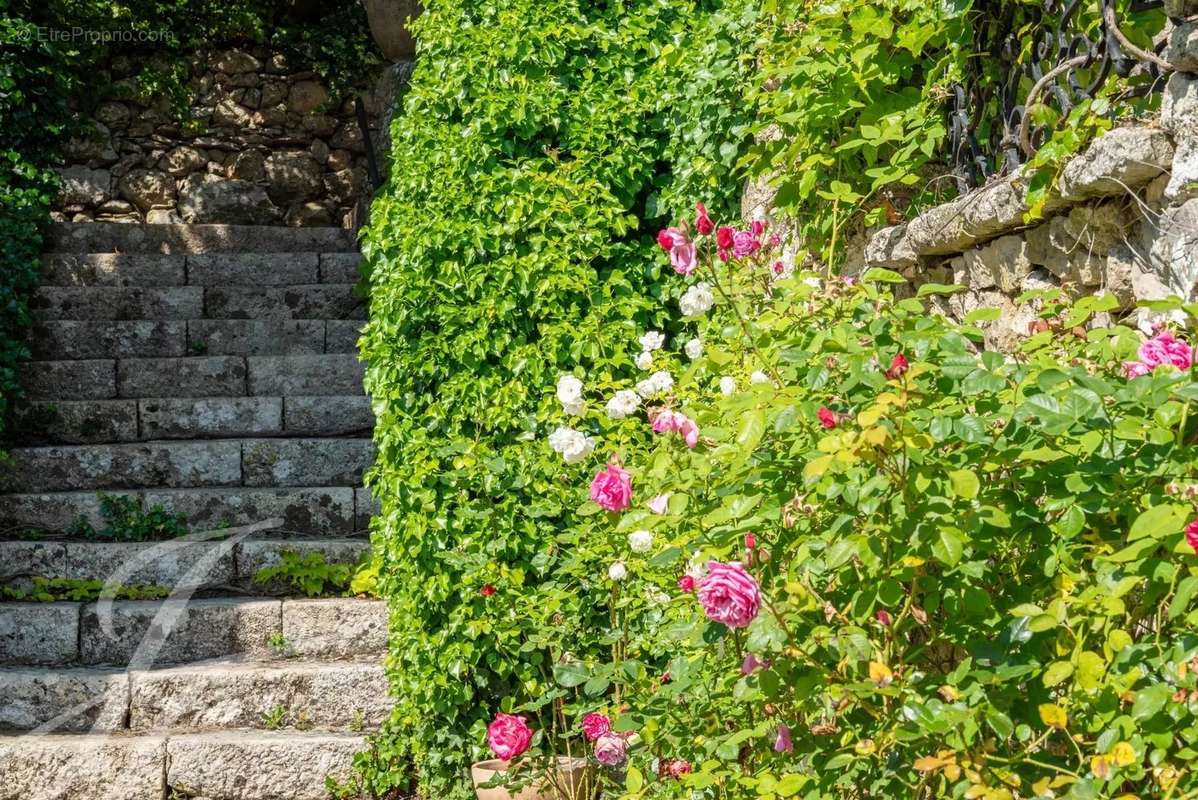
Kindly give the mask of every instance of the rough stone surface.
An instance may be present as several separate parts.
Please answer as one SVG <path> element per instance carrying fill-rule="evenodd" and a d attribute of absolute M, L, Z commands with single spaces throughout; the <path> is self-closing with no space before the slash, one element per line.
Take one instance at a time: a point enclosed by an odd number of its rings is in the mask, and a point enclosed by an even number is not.
<path fill-rule="evenodd" d="M 244 287 L 271 286 L 282 286 L 317 283 L 319 254 L 314 253 L 247 253 L 243 254 L 219 254 L 199 255 L 188 258 L 188 284 L 217 287 L 239 286 Z"/>
<path fill-rule="evenodd" d="M 246 365 L 244 359 L 236 357 L 205 357 L 172 359 L 128 359 L 117 362 L 117 389 L 121 397 L 145 398 L 150 397 L 186 397 L 245 396 Z"/>
<path fill-rule="evenodd" d="M 19 380 L 27 398 L 34 400 L 71 400 L 108 399 L 116 397 L 116 361 L 105 359 L 101 360 L 24 362 L 18 365 Z"/>
<path fill-rule="evenodd" d="M 320 354 L 325 351 L 326 329 L 323 320 L 252 320 L 193 320 L 188 322 L 188 337 L 194 350 L 200 350 L 208 355 L 289 355 Z"/>
<path fill-rule="evenodd" d="M 324 170 L 309 154 L 272 153 L 265 159 L 265 171 L 268 184 L 267 191 L 271 199 L 277 203 L 286 203 L 309 198 L 319 193 L 323 186 L 322 177 Z"/>
<path fill-rule="evenodd" d="M 69 492 L 61 493 L 0 494 L 0 519 L 4 519 L 12 528 L 36 531 L 65 531 L 71 528 L 78 518 L 83 517 L 94 525 L 102 524 L 99 501 L 95 492 Z M 128 492 L 109 492 L 113 494 L 123 496 L 132 494 Z"/>
<path fill-rule="evenodd" d="M 373 442 L 368 439 L 264 439 L 244 441 L 242 450 L 243 480 L 246 486 L 270 487 L 275 486 L 360 486 L 362 476 L 373 460 Z"/>
<path fill-rule="evenodd" d="M 1198 73 L 1198 20 L 1189 20 L 1175 25 L 1169 36 L 1167 48 L 1163 56 L 1180 71 L 1191 73 Z"/>
<path fill-rule="evenodd" d="M 363 538 L 290 538 L 278 539 L 249 540 L 238 545 L 236 555 L 236 570 L 238 580 L 244 585 L 268 591 L 283 590 L 287 588 L 280 584 L 261 584 L 256 581 L 257 572 L 281 563 L 283 551 L 290 551 L 305 556 L 311 553 L 320 553 L 329 564 L 338 563 L 355 564 L 370 547 L 369 541 Z"/>
<path fill-rule="evenodd" d="M 1161 105 L 1161 127 L 1178 140 L 1198 134 L 1198 76 L 1177 72 L 1172 74 L 1167 82 Z"/>
<path fill-rule="evenodd" d="M 1027 253 L 1027 245 L 1023 238 L 1018 236 L 1005 236 L 994 240 L 976 249 L 965 252 L 963 260 L 969 287 L 975 289 L 983 289 L 997 286 L 1002 292 L 1011 293 L 1016 289 L 1025 275 L 1029 272 L 1032 266 Z"/>
<path fill-rule="evenodd" d="M 355 663 L 258 663 L 222 662 L 134 672 L 131 680 L 130 729 L 165 729 L 262 728 L 264 715 L 279 707 L 287 712 L 284 724 L 310 726 L 318 730 L 348 730 L 355 722 L 374 729 L 382 723 L 389 709 L 387 682 L 381 664 Z"/>
<path fill-rule="evenodd" d="M 166 742 L 163 736 L 117 737 L 96 734 L 37 737 L 26 736 L 0 737 L 0 773 L 6 798 L 29 800 L 157 800 L 166 796 L 163 780 Z"/>
<path fill-rule="evenodd" d="M 1102 285 L 1107 253 L 1114 244 L 1124 240 L 1129 227 L 1121 207 L 1111 204 L 1094 206 L 1077 206 L 1068 213 L 1057 216 L 1027 232 L 1027 252 L 1032 263 L 1045 268 L 1062 280 L 1067 280 L 1083 288 Z"/>
<path fill-rule="evenodd" d="M 12 467 L 0 475 L 0 485 L 11 491 L 63 491 L 157 486 L 174 487 L 238 485 L 242 478 L 240 444 L 236 441 L 182 442 L 16 448 L 11 451 Z"/>
<path fill-rule="evenodd" d="M 369 398 L 362 396 L 322 396 L 314 397 L 292 396 L 285 399 L 284 408 L 284 428 L 288 434 L 311 436 L 339 436 L 369 433 L 374 427 L 374 418 Z"/>
<path fill-rule="evenodd" d="M 57 223 L 50 226 L 48 246 L 61 254 L 161 254 L 184 253 L 192 254 L 240 252 L 348 252 L 357 250 L 352 232 L 341 228 L 289 229 L 272 226 L 253 226 L 221 224 L 187 225 L 132 225 L 113 223 Z"/>
<path fill-rule="evenodd" d="M 325 253 L 320 256 L 319 273 L 319 281 L 323 283 L 330 283 L 355 284 L 361 281 L 362 277 L 360 272 L 362 261 L 361 255 L 357 253 Z"/>
<path fill-rule="evenodd" d="M 246 525 L 276 518 L 284 519 L 282 529 L 289 532 L 331 534 L 352 532 L 355 528 L 353 489 L 347 487 L 310 487 L 306 488 L 259 489 L 243 488 L 145 491 L 144 496 L 148 504 L 160 504 L 172 512 L 186 514 L 194 530 L 213 530 L 225 525 Z"/>
<path fill-rule="evenodd" d="M 337 395 L 360 395 L 364 393 L 362 383 L 364 366 L 355 355 L 329 354 L 316 356 L 252 356 L 247 358 L 249 373 L 249 395 L 307 395 L 314 396 Z"/>
<path fill-rule="evenodd" d="M 171 736 L 167 743 L 167 786 L 184 788 L 193 795 L 216 800 L 327 800 L 326 775 L 343 778 L 349 774 L 355 753 L 365 744 L 361 736 L 343 734 L 260 732 L 252 735 L 237 733 L 218 733 Z"/>
<path fill-rule="evenodd" d="M 385 601 L 337 598 L 339 599 L 283 600 L 282 616 L 284 637 L 301 657 L 339 658 L 382 653 L 386 649 L 387 633 L 387 613 Z"/>
<path fill-rule="evenodd" d="M 65 206 L 72 205 L 97 206 L 105 202 L 110 197 L 111 173 L 104 169 L 91 169 L 85 166 L 78 165 L 57 170 L 60 180 L 60 184 L 58 201 Z"/>
<path fill-rule="evenodd" d="M 187 223 L 230 223 L 246 225 L 266 225 L 278 220 L 278 211 L 269 200 L 264 188 L 242 180 L 223 180 L 213 175 L 196 173 L 189 177 L 181 189 L 178 206 L 180 218 Z"/>
<path fill-rule="evenodd" d="M 77 444 L 129 442 L 138 440 L 138 418 L 136 402 L 126 400 L 66 401 L 43 401 L 20 402 L 14 409 L 14 430 L 18 443 L 27 445 L 48 444 Z"/>
<path fill-rule="evenodd" d="M 381 509 L 380 501 L 374 497 L 368 488 L 357 488 L 355 492 L 355 502 L 358 528 L 362 530 L 368 530 L 371 517 L 378 515 Z"/>
<path fill-rule="evenodd" d="M 54 721 L 53 730 L 57 732 L 112 731 L 124 728 L 129 693 L 129 677 L 127 673 L 110 670 L 9 668 L 0 670 L 0 696 L 6 699 L 0 706 L 0 729 L 30 731 Z"/>
<path fill-rule="evenodd" d="M 325 353 L 358 353 L 358 343 L 364 324 L 359 320 L 328 320 L 326 324 Z"/>
<path fill-rule="evenodd" d="M 78 643 L 80 604 L 64 602 L 48 603 L 5 603 L 0 606 L 0 665 L 51 665 L 66 664 L 75 661 L 78 654 Z"/>
<path fill-rule="evenodd" d="M 33 358 L 49 360 L 93 359 L 131 357 L 181 357 L 186 352 L 187 325 L 182 321 L 145 320 L 111 321 L 56 321 L 36 323 L 29 340 Z"/>
<path fill-rule="evenodd" d="M 65 569 L 66 545 L 61 543 L 37 541 L 18 541 L 0 541 L 0 582 L 16 576 L 53 576 L 62 575 Z"/>
<path fill-rule="evenodd" d="M 1198 194 L 1198 133 L 1194 136 L 1184 138 L 1179 142 L 1167 185 L 1163 192 L 1163 199 L 1170 202 L 1183 201 Z"/>
<path fill-rule="evenodd" d="M 1191 199 L 1179 206 L 1164 210 L 1156 221 L 1141 226 L 1138 242 L 1141 246 L 1137 249 L 1146 256 L 1149 270 L 1174 292 L 1191 298 L 1198 275 L 1198 199 Z"/>
<path fill-rule="evenodd" d="M 120 195 L 132 203 L 144 213 L 152 208 L 160 208 L 173 205 L 176 197 L 175 181 L 166 173 L 156 170 L 137 169 L 130 172 L 121 178 L 118 184 Z"/>
<path fill-rule="evenodd" d="M 172 540 L 163 542 L 71 542 L 66 544 L 65 563 L 61 576 L 74 579 L 107 581 L 115 578 L 119 583 L 163 586 L 172 589 L 179 587 L 196 587 L 231 584 L 235 578 L 234 545 L 218 541 L 201 541 Z"/>
<path fill-rule="evenodd" d="M 1080 155 L 1070 160 L 1063 169 L 1058 184 L 1060 196 L 1068 200 L 1078 200 L 1124 194 L 1142 186 L 1168 170 L 1174 158 L 1174 148 L 1167 135 L 1161 130 L 1137 126 L 1113 129 L 1096 140 Z"/>
<path fill-rule="evenodd" d="M 143 668 L 155 664 L 171 664 L 243 654 L 265 658 L 270 652 L 268 640 L 280 627 L 280 605 L 279 601 L 219 598 L 192 600 L 182 607 L 173 609 L 158 601 L 117 601 L 111 604 L 111 633 L 102 628 L 96 604 L 85 605 L 80 620 L 80 656 L 84 664 L 130 665 Z M 139 657 L 137 663 L 131 662 L 136 653 Z"/>
<path fill-rule="evenodd" d="M 203 316 L 203 290 L 199 287 L 146 288 L 140 287 L 51 287 L 43 286 L 36 290 L 29 303 L 31 309 L 40 317 L 64 320 L 182 320 Z"/>
<path fill-rule="evenodd" d="M 257 397 L 249 398 L 150 399 L 138 401 L 144 438 L 179 439 L 201 437 L 229 437 L 281 433 L 283 429 L 283 398 Z"/>
<path fill-rule="evenodd" d="M 355 295 L 353 286 L 332 284 L 295 286 L 262 288 L 239 286 L 214 286 L 205 289 L 205 317 L 216 319 L 251 319 L 256 320 L 365 318 L 364 302 Z"/>
<path fill-rule="evenodd" d="M 53 253 L 42 256 L 41 282 L 43 286 L 127 286 L 160 287 L 180 286 L 185 283 L 184 258 L 180 256 L 155 255 L 87 254 Z"/>

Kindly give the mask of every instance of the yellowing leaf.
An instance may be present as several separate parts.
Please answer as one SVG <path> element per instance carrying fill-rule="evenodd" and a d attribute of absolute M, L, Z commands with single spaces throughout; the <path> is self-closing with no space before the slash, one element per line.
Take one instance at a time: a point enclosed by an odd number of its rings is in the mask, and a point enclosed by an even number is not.
<path fill-rule="evenodd" d="M 935 756 L 927 756 L 917 759 L 912 766 L 918 771 L 923 772 L 928 772 L 937 770 L 945 766 L 947 762 Z"/>
<path fill-rule="evenodd" d="M 1096 756 L 1091 759 L 1090 765 L 1092 773 L 1099 779 L 1104 780 L 1110 777 L 1112 770 L 1109 760 L 1104 756 Z"/>
<path fill-rule="evenodd" d="M 857 742 L 854 748 L 857 753 L 861 755 L 872 755 L 876 750 L 876 745 L 872 739 L 864 739 Z"/>
<path fill-rule="evenodd" d="M 1110 759 L 1116 766 L 1121 767 L 1129 766 L 1137 761 L 1137 759 L 1134 747 L 1129 742 L 1120 742 L 1110 751 L 1109 755 Z"/>
<path fill-rule="evenodd" d="M 1066 711 L 1058 705 L 1052 704 L 1041 704 L 1038 708 L 1040 717 L 1042 721 L 1046 726 L 1063 729 L 1067 726 L 1068 719 Z"/>
<path fill-rule="evenodd" d="M 904 556 L 902 559 L 903 566 L 914 568 L 921 566 L 926 563 L 926 560 L 922 558 L 914 556 Z"/>
<path fill-rule="evenodd" d="M 889 433 L 885 427 L 878 427 L 873 427 L 863 431 L 862 438 L 868 444 L 876 446 L 883 446 L 888 439 Z"/>
<path fill-rule="evenodd" d="M 808 462 L 804 470 L 804 476 L 809 479 L 818 477 L 824 474 L 831 466 L 833 462 L 833 457 L 829 455 L 823 455 Z"/>
<path fill-rule="evenodd" d="M 870 679 L 878 688 L 883 688 L 890 685 L 893 681 L 893 674 L 890 668 L 884 663 L 875 661 L 869 662 L 869 673 Z"/>
<path fill-rule="evenodd" d="M 858 414 L 858 423 L 862 428 L 866 428 L 875 425 L 881 417 L 884 409 L 877 405 L 864 410 Z"/>

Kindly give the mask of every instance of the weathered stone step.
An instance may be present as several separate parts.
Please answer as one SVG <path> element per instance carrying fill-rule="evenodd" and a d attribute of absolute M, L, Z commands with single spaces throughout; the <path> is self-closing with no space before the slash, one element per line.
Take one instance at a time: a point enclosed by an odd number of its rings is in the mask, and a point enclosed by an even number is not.
<path fill-rule="evenodd" d="M 239 440 L 215 440 L 198 442 L 150 442 L 142 443 L 15 448 L 10 451 L 11 462 L 0 468 L 0 489 L 13 492 L 96 490 L 120 488 L 164 487 L 171 488 L 237 486 L 242 484 L 242 448 Z"/>
<path fill-rule="evenodd" d="M 360 279 L 361 255 L 356 252 L 229 252 L 194 255 L 177 254 L 73 253 L 48 253 L 42 256 L 41 286 L 110 287 L 156 287 L 240 285 L 255 286 L 282 286 L 300 284 L 333 283 L 356 284 Z"/>
<path fill-rule="evenodd" d="M 270 586 L 257 583 L 254 578 L 260 570 L 281 563 L 283 552 L 290 551 L 304 556 L 318 552 L 328 564 L 357 564 L 370 549 L 367 537 L 304 538 L 275 535 L 263 538 L 257 536 L 232 543 L 227 541 L 197 541 L 181 539 L 157 542 L 21 541 L 0 541 L 0 582 L 20 576 L 60 577 L 69 579 L 107 581 L 123 568 L 130 567 L 120 583 L 151 585 L 173 588 L 182 586 L 205 587 L 237 586 L 240 590 L 255 594 L 282 589 L 279 585 Z"/>
<path fill-rule="evenodd" d="M 204 318 L 212 319 L 276 320 L 313 319 L 364 320 L 366 307 L 365 301 L 357 296 L 353 284 L 310 284 L 272 287 L 225 285 L 204 288 Z"/>
<path fill-rule="evenodd" d="M 0 782 L 5 800 L 165 800 L 172 796 L 203 797 L 212 800 L 327 800 L 326 775 L 343 780 L 351 773 L 354 754 L 366 744 L 361 735 L 288 731 L 223 731 L 210 733 L 125 735 L 75 734 L 0 737 Z"/>
<path fill-rule="evenodd" d="M 185 257 L 181 255 L 168 255 L 101 253 L 49 253 L 42 256 L 41 286 L 106 286 L 173 287 L 186 285 Z"/>
<path fill-rule="evenodd" d="M 190 320 L 187 324 L 189 345 L 193 354 L 219 355 L 316 355 L 326 352 L 327 324 L 325 320 L 280 319 L 276 320 L 223 320 Z M 349 350 L 332 352 L 354 352 Z"/>
<path fill-rule="evenodd" d="M 28 305 L 37 318 L 44 321 L 57 320 L 91 321 L 142 320 L 186 320 L 204 317 L 204 288 L 196 286 L 184 286 L 164 288 L 124 287 L 68 287 L 40 286 L 31 297 Z"/>
<path fill-rule="evenodd" d="M 187 354 L 187 322 L 179 320 L 140 320 L 94 321 L 56 320 L 35 323 L 30 330 L 28 342 L 33 358 L 42 360 L 101 359 L 124 357 L 181 357 Z"/>
<path fill-rule="evenodd" d="M 359 521 L 365 526 L 371 512 L 365 505 L 367 498 L 363 491 L 344 486 L 328 487 L 258 488 L 241 487 L 196 489 L 113 490 L 112 495 L 140 497 L 147 506 L 160 505 L 169 512 L 184 514 L 191 529 L 197 531 L 215 530 L 220 527 L 252 524 L 278 517 L 284 519 L 283 530 L 303 534 L 338 535 L 358 530 Z M 0 530 L 67 531 L 81 515 L 96 526 L 102 523 L 97 495 L 92 491 L 0 494 Z M 359 494 L 363 500 L 362 514 L 358 513 L 355 504 Z"/>
<path fill-rule="evenodd" d="M 326 354 L 309 356 L 251 356 L 246 359 L 249 367 L 248 390 L 250 396 L 275 395 L 328 396 L 363 395 L 364 391 L 362 383 L 365 365 L 353 354 Z"/>
<path fill-rule="evenodd" d="M 373 461 L 374 447 L 371 439 L 355 438 L 304 438 L 247 440 L 242 445 L 242 477 L 244 485 L 260 487 L 279 487 L 325 485 L 361 486 L 363 474 Z"/>
<path fill-rule="evenodd" d="M 111 359 L 79 360 L 23 362 L 18 364 L 19 380 L 27 398 L 31 400 L 77 400 L 108 399 L 117 398 L 116 361 Z"/>
<path fill-rule="evenodd" d="M 270 226 L 152 224 L 86 223 L 58 223 L 50 226 L 48 237 L 49 250 L 56 253 L 193 254 L 220 253 L 314 252 L 323 253 L 351 252 L 357 249 L 353 232 L 339 228 L 291 228 Z"/>
<path fill-rule="evenodd" d="M 114 601 L 102 620 L 101 606 L 93 603 L 0 603 L 0 665 L 83 666 L 109 665 L 139 668 L 237 656 L 269 660 L 279 655 L 275 647 L 281 634 L 290 656 L 315 659 L 379 656 L 386 647 L 387 613 L 384 601 L 350 598 L 281 600 L 233 597 L 189 600 L 181 609 L 172 601 Z"/>
<path fill-rule="evenodd" d="M 132 442 L 139 438 L 137 400 L 77 400 L 47 401 L 43 400 L 18 403 L 14 409 L 13 434 L 19 443 L 32 445 L 45 444 L 79 444 Z"/>
<path fill-rule="evenodd" d="M 124 671 L 108 668 L 74 668 L 46 667 L 0 668 L 0 694 L 6 701 L 0 708 L 0 730 L 34 730 L 45 725 L 57 732 L 152 730 L 292 728 L 360 732 L 379 728 L 389 711 L 388 684 L 381 663 L 374 661 L 313 661 L 287 660 L 264 662 L 221 660 L 164 668 Z"/>

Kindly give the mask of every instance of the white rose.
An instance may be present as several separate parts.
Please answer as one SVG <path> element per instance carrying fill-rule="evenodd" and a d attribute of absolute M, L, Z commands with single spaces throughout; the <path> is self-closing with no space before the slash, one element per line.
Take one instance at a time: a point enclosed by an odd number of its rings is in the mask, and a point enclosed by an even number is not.
<path fill-rule="evenodd" d="M 628 539 L 630 549 L 634 552 L 642 554 L 651 551 L 653 544 L 653 536 L 651 532 L 647 530 L 638 530 L 629 534 Z"/>
<path fill-rule="evenodd" d="M 728 396 L 734 394 L 737 388 L 736 380 L 730 376 L 724 376 L 720 378 L 719 387 L 721 394 Z"/>
<path fill-rule="evenodd" d="M 638 368 L 644 370 L 650 369 L 652 365 L 652 353 L 646 350 L 646 351 L 640 353 L 636 358 L 635 363 Z"/>
<path fill-rule="evenodd" d="M 635 391 L 628 390 L 620 390 L 606 403 L 606 413 L 610 419 L 622 419 L 636 412 L 640 404 L 640 398 Z"/>
<path fill-rule="evenodd" d="M 548 436 L 548 441 L 552 449 L 559 454 L 563 452 L 571 436 L 577 432 L 570 428 L 566 427 L 559 427 Z"/>
<path fill-rule="evenodd" d="M 762 370 L 757 370 L 752 373 L 750 377 L 750 384 L 762 384 L 770 382 L 770 378 Z"/>
<path fill-rule="evenodd" d="M 610 565 L 608 572 L 608 576 L 611 580 L 616 582 L 624 580 L 627 576 L 627 570 L 625 564 L 619 560 Z"/>
<path fill-rule="evenodd" d="M 665 337 L 663 333 L 658 331 L 649 331 L 640 337 L 639 341 L 644 351 L 649 352 L 663 348 Z"/>
<path fill-rule="evenodd" d="M 658 371 L 646 379 L 641 381 L 636 384 L 636 391 L 641 397 L 646 399 L 658 394 L 670 391 L 674 385 L 672 377 L 667 371 Z"/>
<path fill-rule="evenodd" d="M 663 605 L 668 604 L 670 600 L 670 596 L 660 589 L 651 585 L 646 585 L 644 592 L 646 600 L 651 604 L 656 605 Z"/>
<path fill-rule="evenodd" d="M 558 379 L 556 394 L 558 399 L 568 412 L 571 407 L 576 408 L 582 404 L 583 383 L 576 377 L 569 374 L 564 374 Z"/>
<path fill-rule="evenodd" d="M 588 457 L 595 449 L 596 441 L 579 431 L 565 427 L 559 427 L 549 437 L 549 442 L 553 450 L 561 455 L 568 465 L 578 463 Z"/>
<path fill-rule="evenodd" d="M 679 300 L 679 307 L 684 316 L 692 317 L 701 315 L 710 310 L 714 303 L 714 299 L 710 286 L 706 283 L 699 283 L 690 287 Z"/>
<path fill-rule="evenodd" d="M 684 348 L 685 354 L 691 359 L 698 359 L 703 354 L 703 344 L 702 340 L 698 338 L 694 338 L 687 342 Z"/>

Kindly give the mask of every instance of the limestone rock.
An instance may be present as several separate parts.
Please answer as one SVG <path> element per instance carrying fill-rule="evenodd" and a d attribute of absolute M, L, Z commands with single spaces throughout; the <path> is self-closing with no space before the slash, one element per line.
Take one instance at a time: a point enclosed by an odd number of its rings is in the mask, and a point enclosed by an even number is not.
<path fill-rule="evenodd" d="M 1179 20 L 1196 15 L 1198 15 L 1198 0 L 1164 0 L 1164 6 L 1166 14 L 1172 19 Z"/>
<path fill-rule="evenodd" d="M 348 204 L 353 202 L 361 195 L 365 177 L 361 171 L 351 169 L 327 174 L 324 183 L 327 192 L 341 204 Z"/>
<path fill-rule="evenodd" d="M 1169 180 L 1162 194 L 1162 199 L 1167 202 L 1174 203 L 1180 202 L 1198 194 L 1198 131 L 1194 134 L 1180 137 Z"/>
<path fill-rule="evenodd" d="M 269 224 L 277 220 L 279 215 L 278 209 L 270 202 L 265 189 L 242 180 L 224 180 L 212 175 L 193 174 L 186 181 L 181 191 L 178 208 L 183 221 L 189 223 L 215 223 L 261 225 Z"/>
<path fill-rule="evenodd" d="M 130 172 L 120 179 L 119 186 L 121 196 L 133 203 L 140 210 L 145 212 L 152 208 L 172 205 L 176 197 L 175 181 L 163 171 L 139 169 Z"/>
<path fill-rule="evenodd" d="M 1164 54 L 1165 59 L 1171 63 L 1180 71 L 1192 73 L 1198 72 L 1198 20 L 1190 20 L 1175 25 L 1169 36 L 1167 49 Z"/>
<path fill-rule="evenodd" d="M 970 288 L 981 289 L 997 286 L 1002 292 L 1009 294 L 1015 292 L 1023 278 L 1032 268 L 1027 252 L 1027 244 L 1021 235 L 1009 235 L 994 240 L 981 247 L 968 251 L 964 255 L 964 267 L 967 274 Z"/>
<path fill-rule="evenodd" d="M 268 193 L 272 200 L 279 203 L 306 199 L 318 193 L 322 187 L 322 179 L 323 171 L 320 165 L 305 153 L 272 153 L 265 159 L 265 171 L 268 185 Z"/>
<path fill-rule="evenodd" d="M 328 170 L 335 172 L 349 169 L 353 163 L 353 155 L 348 150 L 333 150 L 329 153 L 327 165 Z"/>
<path fill-rule="evenodd" d="M 385 601 L 339 598 L 311 600 L 284 600 L 282 614 L 283 634 L 299 655 L 317 657 L 343 657 L 380 653 L 385 650 L 387 638 L 387 611 Z"/>
<path fill-rule="evenodd" d="M 110 129 L 122 129 L 128 126 L 131 118 L 131 112 L 126 104 L 115 102 L 107 102 L 102 104 L 96 109 L 95 118 Z"/>
<path fill-rule="evenodd" d="M 284 223 L 289 226 L 300 227 L 315 227 L 332 225 L 332 218 L 327 208 L 319 203 L 311 202 L 294 204 L 287 212 Z"/>
<path fill-rule="evenodd" d="M 152 209 L 146 212 L 145 219 L 146 223 L 151 224 L 177 224 L 182 222 L 182 218 L 174 211 L 170 209 Z"/>
<path fill-rule="evenodd" d="M 212 66 L 218 71 L 229 74 L 252 72 L 261 69 L 261 63 L 251 55 L 242 51 L 232 50 L 221 53 Z"/>
<path fill-rule="evenodd" d="M 1177 207 L 1165 209 L 1157 221 L 1146 220 L 1140 227 L 1137 239 L 1138 251 L 1146 256 L 1145 270 L 1154 275 L 1173 293 L 1188 299 L 1194 296 L 1195 283 L 1198 279 L 1198 199 L 1192 199 Z"/>
<path fill-rule="evenodd" d="M 18 669 L 0 671 L 0 695 L 6 699 L 0 706 L 0 729 L 32 730 L 59 717 L 56 732 L 88 731 L 98 732 L 122 729 L 128 704 L 129 680 L 127 673 L 112 670 L 63 669 Z"/>
<path fill-rule="evenodd" d="M 0 664 L 42 664 L 57 665 L 74 662 L 77 656 L 80 609 L 79 603 L 55 602 L 51 603 L 10 603 L 5 605 L 4 613 L 0 614 Z"/>
<path fill-rule="evenodd" d="M 111 175 L 107 169 L 90 169 L 84 166 L 72 166 L 57 170 L 60 178 L 59 202 L 65 205 L 73 205 L 94 206 L 102 203 L 109 198 Z"/>
<path fill-rule="evenodd" d="M 228 169 L 229 178 L 250 181 L 259 181 L 265 177 L 265 157 L 260 150 L 246 150 L 235 155 L 231 164 Z"/>
<path fill-rule="evenodd" d="M 177 178 L 182 177 L 192 172 L 203 170 L 208 160 L 205 154 L 193 147 L 181 146 L 173 149 L 165 155 L 159 163 L 159 168 Z"/>
<path fill-rule="evenodd" d="M 234 128 L 244 128 L 253 126 L 254 116 L 252 111 L 242 106 L 231 98 L 226 98 L 217 103 L 213 110 L 212 119 L 214 124 Z"/>
<path fill-rule="evenodd" d="M 1059 194 L 1065 199 L 1073 201 L 1096 197 L 1123 194 L 1140 187 L 1168 170 L 1173 160 L 1173 147 L 1167 135 L 1161 130 L 1137 126 L 1114 129 L 1099 137 L 1081 154 L 1070 160 L 1063 169 L 1058 185 Z"/>
<path fill-rule="evenodd" d="M 329 100 L 329 95 L 326 89 L 320 82 L 313 80 L 297 81 L 291 87 L 288 98 L 288 106 L 291 111 L 302 114 L 317 110 Z"/>
<path fill-rule="evenodd" d="M 79 136 L 70 138 L 63 148 L 63 156 L 71 162 L 98 162 L 110 165 L 118 159 L 118 155 L 113 147 L 111 132 L 103 123 L 93 121 L 92 130 L 86 131 Z"/>
<path fill-rule="evenodd" d="M 263 84 L 261 88 L 260 107 L 272 107 L 284 102 L 288 96 L 288 87 L 283 81 L 271 80 Z"/>
<path fill-rule="evenodd" d="M 1033 264 L 1044 267 L 1058 277 L 1084 287 L 1093 287 L 1101 285 L 1106 266 L 1106 258 L 1112 246 L 1124 239 L 1130 225 L 1121 206 L 1113 203 L 1074 207 L 1069 213 L 1055 217 L 1027 233 L 1028 256 Z"/>
<path fill-rule="evenodd" d="M 109 735 L 81 735 L 67 737 L 21 736 L 0 737 L 0 772 L 3 776 L 5 796 L 25 800 L 63 800 L 67 798 L 86 798 L 90 800 L 129 800 L 133 798 L 163 798 L 163 775 L 165 763 L 165 736 L 114 737 Z"/>
<path fill-rule="evenodd" d="M 1166 85 L 1161 107 L 1161 126 L 1177 140 L 1198 135 L 1198 76 L 1177 72 L 1171 75 Z"/>

